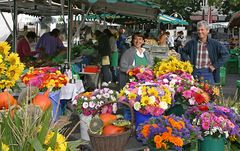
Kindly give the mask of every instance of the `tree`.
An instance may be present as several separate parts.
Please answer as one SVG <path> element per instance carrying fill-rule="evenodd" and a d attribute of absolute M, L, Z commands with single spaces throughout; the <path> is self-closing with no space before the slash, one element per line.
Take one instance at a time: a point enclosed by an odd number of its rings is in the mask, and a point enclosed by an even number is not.
<path fill-rule="evenodd" d="M 159 4 L 161 9 L 164 14 L 170 15 L 175 12 L 181 14 L 184 19 L 189 21 L 191 16 L 192 12 L 196 12 L 200 10 L 201 10 L 201 6 L 202 0 L 166 0 L 151 0 L 154 2 L 158 4 Z"/>

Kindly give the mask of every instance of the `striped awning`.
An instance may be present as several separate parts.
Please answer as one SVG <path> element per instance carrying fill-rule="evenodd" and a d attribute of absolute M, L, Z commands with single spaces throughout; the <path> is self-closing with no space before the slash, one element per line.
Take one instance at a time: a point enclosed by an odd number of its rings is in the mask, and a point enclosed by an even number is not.
<path fill-rule="evenodd" d="M 158 18 L 158 22 L 160 22 L 164 24 L 168 24 L 179 25 L 188 25 L 188 22 L 184 20 L 177 18 L 164 14 L 159 14 Z"/>

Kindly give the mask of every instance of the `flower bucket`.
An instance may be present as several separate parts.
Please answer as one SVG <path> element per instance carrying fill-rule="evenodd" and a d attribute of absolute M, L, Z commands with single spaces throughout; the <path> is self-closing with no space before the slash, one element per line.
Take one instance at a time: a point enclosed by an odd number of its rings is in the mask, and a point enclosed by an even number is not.
<path fill-rule="evenodd" d="M 135 124 L 136 128 L 137 128 L 139 124 L 143 123 L 148 120 L 148 119 L 152 117 L 157 117 L 150 114 L 143 114 L 139 112 L 134 110 Z"/>
<path fill-rule="evenodd" d="M 81 122 L 80 127 L 80 131 L 81 139 L 88 141 L 90 141 L 89 135 L 88 134 L 88 130 L 90 122 L 92 118 L 92 115 L 84 116 L 86 115 L 80 114 L 80 118 Z"/>
<path fill-rule="evenodd" d="M 203 141 L 199 141 L 199 151 L 224 151 L 224 137 L 220 137 L 206 136 Z"/>
<path fill-rule="evenodd" d="M 49 99 L 51 100 L 52 106 L 52 116 L 55 122 L 56 121 L 57 121 L 62 112 L 61 111 L 60 96 L 60 90 L 56 91 L 54 91 L 49 93 Z"/>

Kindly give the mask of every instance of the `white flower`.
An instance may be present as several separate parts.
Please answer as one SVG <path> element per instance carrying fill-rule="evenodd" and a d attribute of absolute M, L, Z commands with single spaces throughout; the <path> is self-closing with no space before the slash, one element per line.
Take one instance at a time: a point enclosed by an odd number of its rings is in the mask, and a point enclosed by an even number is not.
<path fill-rule="evenodd" d="M 149 98 L 149 104 L 154 104 L 156 100 L 155 97 L 156 96 L 152 96 L 150 97 Z"/>
<path fill-rule="evenodd" d="M 127 95 L 131 94 L 130 93 L 130 91 L 126 90 L 125 93 Z"/>
<path fill-rule="evenodd" d="M 82 98 L 86 101 L 88 100 L 86 97 Z"/>
<path fill-rule="evenodd" d="M 115 113 L 117 112 L 117 103 L 115 103 L 112 105 L 113 113 Z"/>
<path fill-rule="evenodd" d="M 84 109 L 88 108 L 88 103 L 86 102 L 83 103 L 83 107 Z"/>
<path fill-rule="evenodd" d="M 225 137 L 228 138 L 229 136 L 229 135 L 228 131 L 224 131 Z"/>
<path fill-rule="evenodd" d="M 95 103 L 92 101 L 89 102 L 89 107 L 92 108 L 96 107 L 95 106 Z"/>
<path fill-rule="evenodd" d="M 98 99 L 101 99 L 101 95 L 97 94 L 99 95 L 96 95 L 97 100 Z"/>
<path fill-rule="evenodd" d="M 116 101 L 116 98 L 115 97 L 111 95 L 110 98 L 112 101 Z"/>
<path fill-rule="evenodd" d="M 195 103 L 195 99 L 194 98 L 190 98 L 188 101 L 190 105 L 194 105 Z"/>
<path fill-rule="evenodd" d="M 113 90 L 109 90 L 109 94 L 113 94 Z"/>
<path fill-rule="evenodd" d="M 164 78 L 163 81 L 164 83 L 168 83 L 170 81 L 168 79 Z"/>
<path fill-rule="evenodd" d="M 91 100 L 95 100 L 96 98 L 97 97 L 93 96 L 92 95 Z"/>
<path fill-rule="evenodd" d="M 138 95 L 140 95 L 141 97 L 142 93 L 142 87 L 141 85 L 138 89 Z"/>
<path fill-rule="evenodd" d="M 109 98 L 111 96 L 107 93 L 106 93 L 102 95 L 106 98 Z"/>
<path fill-rule="evenodd" d="M 140 102 L 135 102 L 134 105 L 134 109 L 137 111 L 139 111 L 141 107 Z"/>
<path fill-rule="evenodd" d="M 104 105 L 104 101 L 100 101 L 99 103 L 100 107 L 103 103 Z"/>
<path fill-rule="evenodd" d="M 108 86 L 108 83 L 107 82 L 103 82 L 102 85 L 103 86 Z"/>
<path fill-rule="evenodd" d="M 168 109 L 168 104 L 165 102 L 163 101 L 159 103 L 159 106 L 163 109 L 165 110 Z"/>

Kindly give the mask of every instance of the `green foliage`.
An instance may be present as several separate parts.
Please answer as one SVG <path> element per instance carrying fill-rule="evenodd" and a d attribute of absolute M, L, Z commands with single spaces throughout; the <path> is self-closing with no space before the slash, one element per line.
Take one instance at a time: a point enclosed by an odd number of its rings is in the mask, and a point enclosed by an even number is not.
<path fill-rule="evenodd" d="M 201 10 L 201 5 L 199 4 L 203 1 L 201 0 L 167 0 L 169 1 L 163 0 L 151 0 L 154 2 L 160 5 L 160 9 L 162 10 L 164 14 L 170 15 L 175 12 L 179 12 L 177 13 L 181 14 L 184 19 L 189 21 L 190 19 L 190 14 L 191 16 L 192 12 L 196 12 L 200 10 Z"/>

